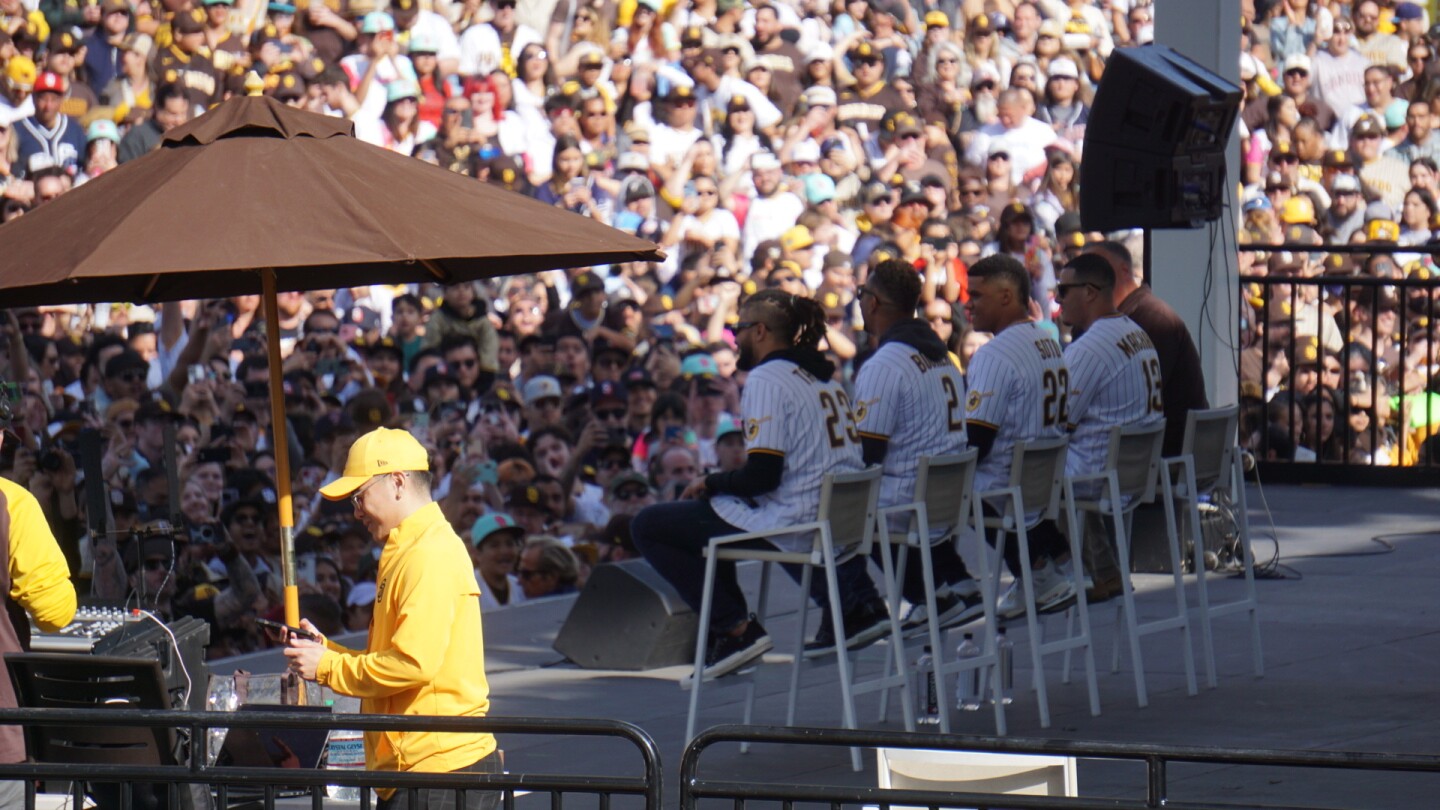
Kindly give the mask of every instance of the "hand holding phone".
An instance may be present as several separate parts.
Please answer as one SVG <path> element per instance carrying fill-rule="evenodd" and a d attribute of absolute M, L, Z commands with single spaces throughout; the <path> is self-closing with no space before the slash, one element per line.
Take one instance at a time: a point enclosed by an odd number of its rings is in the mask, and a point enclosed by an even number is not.
<path fill-rule="evenodd" d="M 281 641 L 287 641 L 292 636 L 315 642 L 323 640 L 316 634 L 304 629 L 262 618 L 255 618 L 256 624 L 270 632 Z"/>

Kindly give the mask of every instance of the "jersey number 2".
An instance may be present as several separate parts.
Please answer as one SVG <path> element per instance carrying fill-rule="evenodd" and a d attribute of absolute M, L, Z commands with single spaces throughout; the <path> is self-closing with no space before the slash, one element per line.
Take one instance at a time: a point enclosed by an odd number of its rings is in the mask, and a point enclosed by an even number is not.
<path fill-rule="evenodd" d="M 1042 383 L 1045 390 L 1042 415 L 1044 426 L 1049 427 L 1057 425 L 1064 425 L 1068 419 L 1068 370 L 1063 368 L 1056 370 L 1047 370 L 1043 372 Z"/>
<path fill-rule="evenodd" d="M 859 442 L 857 425 L 846 394 L 838 391 L 833 394 L 823 390 L 819 395 L 821 407 L 826 411 L 826 426 L 831 448 L 843 447 L 847 439 L 854 444 Z"/>
<path fill-rule="evenodd" d="M 942 376 L 940 380 L 947 399 L 948 431 L 953 432 L 961 431 L 965 428 L 962 409 L 962 399 L 959 391 L 953 379 L 947 376 Z"/>

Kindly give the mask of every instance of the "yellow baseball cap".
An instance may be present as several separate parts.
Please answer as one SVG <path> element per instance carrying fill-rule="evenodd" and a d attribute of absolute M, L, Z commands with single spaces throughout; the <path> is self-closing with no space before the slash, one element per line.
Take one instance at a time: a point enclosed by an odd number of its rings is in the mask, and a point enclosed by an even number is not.
<path fill-rule="evenodd" d="M 422 445 L 407 431 L 380 427 L 360 437 L 351 447 L 342 477 L 321 489 L 321 494 L 329 500 L 342 500 L 350 496 L 373 476 L 396 472 L 429 471 L 428 454 Z"/>

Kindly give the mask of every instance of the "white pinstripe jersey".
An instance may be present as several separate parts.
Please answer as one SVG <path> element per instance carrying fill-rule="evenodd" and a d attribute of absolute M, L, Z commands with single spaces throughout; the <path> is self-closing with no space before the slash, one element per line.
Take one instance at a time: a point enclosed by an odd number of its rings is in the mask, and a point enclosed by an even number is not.
<path fill-rule="evenodd" d="M 1101 469 L 1108 451 L 1110 430 L 1115 426 L 1152 425 L 1163 418 L 1162 383 L 1158 356 L 1149 337 L 1139 325 L 1125 315 L 1118 314 L 1098 319 L 1065 349 L 1065 360 L 1069 370 L 1070 388 L 1068 411 L 1071 433 L 1066 467 L 1067 475 L 1094 473 Z"/>
<path fill-rule="evenodd" d="M 1062 436 L 1065 430 L 1069 381 L 1062 348 L 1050 333 L 1031 320 L 1008 326 L 973 354 L 967 374 L 966 418 L 969 422 L 994 427 L 997 434 L 989 454 L 981 461 L 976 474 L 976 491 L 1008 485 L 1014 443 L 1018 441 Z"/>
<path fill-rule="evenodd" d="M 784 468 L 779 488 L 755 498 L 754 506 L 732 495 L 720 495 L 711 499 L 711 506 L 724 521 L 747 531 L 767 530 L 815 520 L 823 475 L 834 472 L 854 472 L 864 468 L 857 426 L 846 391 L 832 380 L 820 380 L 791 361 L 778 359 L 760 363 L 749 373 L 741 401 L 741 413 L 748 453 L 767 453 L 783 457 Z M 783 548 L 787 546 L 783 538 L 774 542 Z"/>
<path fill-rule="evenodd" d="M 884 460 L 879 504 L 881 508 L 913 502 L 918 463 L 922 456 L 957 453 L 966 449 L 965 414 L 965 380 L 947 356 L 931 361 L 913 346 L 897 341 L 890 341 L 879 348 L 862 366 L 855 384 L 855 410 L 861 435 L 887 440 L 888 444 Z M 891 521 L 897 531 L 908 523 L 907 518 Z"/>

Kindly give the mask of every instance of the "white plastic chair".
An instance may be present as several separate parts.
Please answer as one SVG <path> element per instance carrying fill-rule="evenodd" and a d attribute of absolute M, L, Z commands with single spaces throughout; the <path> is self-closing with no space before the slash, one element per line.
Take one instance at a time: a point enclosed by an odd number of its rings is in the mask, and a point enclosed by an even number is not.
<path fill-rule="evenodd" d="M 991 588 L 997 593 L 1004 560 L 1004 545 L 1008 534 L 1016 535 L 1022 572 L 1020 584 L 1026 608 L 1026 618 L 1041 727 L 1049 728 L 1050 722 L 1044 663 L 1044 656 L 1078 650 L 1083 651 L 1092 716 L 1101 714 L 1094 659 L 1092 635 L 1086 600 L 1078 532 L 1072 526 L 1068 533 L 1073 561 L 1072 580 L 1076 594 L 1075 610 L 1080 630 L 1053 641 L 1044 641 L 1036 608 L 1033 577 L 1031 569 L 1028 532 L 1043 520 L 1055 520 L 1060 516 L 1067 438 L 1018 441 L 1013 450 L 1010 480 L 1008 486 L 978 493 L 978 497 L 997 506 L 1001 516 L 984 519 L 984 527 L 997 530 Z M 1035 520 L 1027 521 L 1026 515 L 1036 515 Z"/>
<path fill-rule="evenodd" d="M 1072 757 L 941 750 L 880 748 L 877 752 L 877 774 L 879 788 L 1060 797 L 1079 797 L 1076 760 Z M 895 810 L 913 810 L 907 806 L 889 805 Z"/>
<path fill-rule="evenodd" d="M 1197 611 L 1201 627 L 1202 651 L 1206 667 L 1207 686 L 1214 689 L 1217 685 L 1212 619 L 1238 613 L 1249 614 L 1254 677 L 1264 677 L 1263 655 L 1254 572 L 1255 565 L 1250 536 L 1241 454 L 1237 445 L 1238 405 L 1221 408 L 1188 412 L 1181 456 L 1165 459 L 1164 495 L 1168 502 L 1181 501 L 1189 513 L 1198 601 Z M 1199 501 L 1206 497 L 1227 499 L 1230 504 L 1241 548 L 1245 595 L 1241 599 L 1217 605 L 1211 605 L 1204 561 L 1205 550 L 1199 508 Z"/>
<path fill-rule="evenodd" d="M 704 553 L 707 559 L 686 731 L 686 741 L 694 739 L 708 638 L 717 561 L 761 561 L 762 567 L 761 587 L 756 616 L 763 623 L 767 605 L 769 572 L 771 563 L 802 565 L 800 625 L 795 638 L 786 724 L 794 725 L 807 617 L 810 609 L 809 587 L 814 568 L 823 569 L 827 582 L 830 615 L 839 647 L 844 645 L 844 628 L 836 567 L 855 557 L 868 555 L 872 545 L 881 469 L 877 464 L 857 473 L 827 474 L 822 483 L 818 512 L 815 521 L 799 525 L 712 538 Z M 837 655 L 845 729 L 857 729 L 854 702 L 850 656 L 846 653 Z M 813 539 L 809 549 L 786 551 L 773 546 L 758 548 L 735 545 L 744 542 L 788 536 L 808 533 Z M 748 684 L 743 723 L 750 724 L 754 701 L 754 683 Z M 861 769 L 859 749 L 852 749 L 852 763 L 856 771 Z"/>
<path fill-rule="evenodd" d="M 1116 638 L 1111 671 L 1118 671 L 1121 646 L 1119 638 L 1122 619 L 1132 658 L 1138 706 L 1148 706 L 1141 641 L 1144 636 L 1175 630 L 1181 631 L 1188 694 L 1195 695 L 1198 691 L 1190 625 L 1173 503 L 1165 498 L 1167 539 L 1174 577 L 1175 615 L 1148 622 L 1140 622 L 1135 606 L 1134 587 L 1129 564 L 1133 513 L 1139 506 L 1154 502 L 1160 473 L 1165 426 L 1164 419 L 1151 426 L 1119 426 L 1112 428 L 1105 463 L 1099 472 L 1066 477 L 1065 495 L 1071 526 L 1083 532 L 1084 524 L 1076 515 L 1077 511 L 1097 514 L 1109 518 L 1115 530 L 1122 590 L 1116 617 Z M 1099 484 L 1096 497 L 1076 497 L 1077 489 L 1088 490 L 1087 485 Z"/>
<path fill-rule="evenodd" d="M 983 522 L 979 499 L 972 496 L 979 451 L 973 448 L 957 454 L 920 458 L 915 487 L 916 501 L 881 509 L 878 516 L 886 594 L 891 616 L 898 618 L 902 576 L 911 550 L 920 558 L 925 592 L 928 641 L 936 664 L 936 689 L 941 701 L 940 728 L 945 733 L 951 732 L 949 713 L 943 709 L 951 692 L 946 686 L 946 674 L 988 669 L 997 664 L 993 588 L 987 575 L 979 578 L 986 619 L 982 655 L 962 661 L 946 660 L 942 631 L 938 623 L 932 549 L 944 543 L 957 543 L 968 524 L 978 526 Z M 895 673 L 888 669 L 882 677 L 855 685 L 856 695 L 882 688 L 881 719 L 885 720 L 889 690 L 901 685 L 906 707 L 904 714 L 906 731 L 914 731 L 914 718 L 908 707 L 915 705 L 910 690 L 902 637 L 893 638 Z M 995 698 L 994 706 L 997 735 L 1006 735 L 1006 724 L 999 678 L 990 678 Z M 904 535 L 892 535 L 888 520 L 892 515 L 904 516 L 909 520 Z M 893 565 L 891 553 L 893 545 L 900 546 Z M 981 563 L 981 572 L 990 571 L 988 559 Z M 981 554 L 989 547 L 981 543 Z"/>

